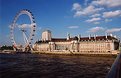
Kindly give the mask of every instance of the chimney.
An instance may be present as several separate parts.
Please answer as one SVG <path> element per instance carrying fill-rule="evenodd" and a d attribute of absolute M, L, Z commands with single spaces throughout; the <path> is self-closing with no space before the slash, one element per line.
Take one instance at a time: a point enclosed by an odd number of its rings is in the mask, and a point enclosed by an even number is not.
<path fill-rule="evenodd" d="M 117 38 L 115 34 L 114 38 Z"/>
<path fill-rule="evenodd" d="M 106 32 L 105 35 L 105 36 L 107 40 L 107 36 L 108 36 Z"/>
<path fill-rule="evenodd" d="M 96 35 L 94 33 L 94 39 L 96 39 Z"/>
<path fill-rule="evenodd" d="M 89 39 L 91 39 L 91 33 L 89 36 Z"/>
<path fill-rule="evenodd" d="M 67 40 L 71 39 L 70 38 L 70 34 L 68 32 L 67 34 Z"/>
<path fill-rule="evenodd" d="M 79 34 L 78 37 L 78 41 L 80 41 L 81 36 Z"/>
<path fill-rule="evenodd" d="M 110 36 L 113 36 L 111 33 Z"/>

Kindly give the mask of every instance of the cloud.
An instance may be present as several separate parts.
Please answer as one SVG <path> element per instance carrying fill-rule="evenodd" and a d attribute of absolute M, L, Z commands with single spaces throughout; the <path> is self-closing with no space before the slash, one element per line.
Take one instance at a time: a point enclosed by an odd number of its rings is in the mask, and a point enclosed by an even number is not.
<path fill-rule="evenodd" d="M 96 14 L 89 16 L 92 17 L 94 18 L 95 17 L 101 16 L 101 14 Z"/>
<path fill-rule="evenodd" d="M 84 13 L 81 11 L 76 11 L 74 15 L 74 17 L 79 17 Z"/>
<path fill-rule="evenodd" d="M 100 24 L 100 22 L 94 22 L 94 24 Z"/>
<path fill-rule="evenodd" d="M 73 6 L 72 10 L 74 10 L 78 11 L 82 9 L 80 4 L 78 3 L 74 3 Z"/>
<path fill-rule="evenodd" d="M 118 32 L 121 31 L 121 28 L 114 28 L 106 30 L 107 34 L 108 33 Z"/>
<path fill-rule="evenodd" d="M 19 28 L 30 28 L 32 26 L 29 24 L 21 24 L 23 25 L 18 25 Z"/>
<path fill-rule="evenodd" d="M 92 4 L 95 5 L 99 5 L 109 7 L 117 7 L 121 6 L 121 0 L 95 0 L 97 1 L 92 1 Z"/>
<path fill-rule="evenodd" d="M 91 22 L 95 22 L 101 20 L 101 18 L 94 18 L 86 20 L 86 22 L 90 23 Z"/>
<path fill-rule="evenodd" d="M 35 23 L 31 23 L 33 24 L 22 24 L 17 26 L 20 28 L 29 28 L 34 27 L 32 26 L 37 24 Z"/>
<path fill-rule="evenodd" d="M 117 10 L 115 11 L 105 12 L 103 13 L 103 17 L 106 18 L 116 17 L 121 15 L 121 10 Z"/>
<path fill-rule="evenodd" d="M 95 8 L 94 6 L 90 5 L 84 9 L 83 12 L 86 14 L 91 14 L 96 12 L 102 10 L 102 8 Z"/>
<path fill-rule="evenodd" d="M 9 25 L 9 29 L 10 27 L 12 29 L 16 27 L 21 28 L 30 28 L 34 25 L 36 25 L 36 23 L 28 24 L 20 24 L 22 25 L 15 23 L 13 27 L 13 25 Z"/>
<path fill-rule="evenodd" d="M 93 32 L 93 33 L 101 31 L 105 30 L 104 29 L 103 27 L 94 27 L 90 29 L 89 28 L 88 32 Z"/>
<path fill-rule="evenodd" d="M 79 17 L 83 16 L 81 17 L 85 16 L 87 17 L 85 21 L 86 22 L 96 24 L 100 24 L 100 20 L 102 20 L 107 23 L 107 22 L 111 22 L 113 18 L 113 17 L 117 17 L 121 16 L 121 9 L 115 9 L 120 7 L 118 6 L 121 6 L 121 0 L 94 0 L 90 1 L 88 0 L 84 0 L 84 3 L 83 4 L 75 3 L 73 5 L 72 9 L 74 13 L 74 17 Z M 117 8 L 114 8 L 115 7 Z"/>
<path fill-rule="evenodd" d="M 71 29 L 75 29 L 80 27 L 78 26 L 70 26 L 67 28 Z"/>
<path fill-rule="evenodd" d="M 111 22 L 113 20 L 111 19 L 105 19 L 105 22 Z"/>
<path fill-rule="evenodd" d="M 74 17 L 80 17 L 82 15 L 89 15 L 100 11 L 104 9 L 105 8 L 97 8 L 92 5 L 90 5 L 85 8 L 81 10 L 76 10 L 75 15 L 74 13 Z"/>

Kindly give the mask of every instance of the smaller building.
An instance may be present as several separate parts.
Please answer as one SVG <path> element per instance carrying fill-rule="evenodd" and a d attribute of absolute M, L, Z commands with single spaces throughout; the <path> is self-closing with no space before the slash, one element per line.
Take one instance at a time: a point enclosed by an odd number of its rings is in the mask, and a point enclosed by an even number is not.
<path fill-rule="evenodd" d="M 67 38 L 52 38 L 51 33 L 51 31 L 49 30 L 47 30 L 42 33 L 42 38 L 39 42 L 38 40 L 34 45 L 34 49 L 37 51 L 41 51 L 39 52 L 43 51 L 46 52 L 44 51 L 51 52 L 73 52 L 88 53 L 118 53 L 120 40 L 119 40 L 115 37 L 111 35 L 101 36 L 97 36 L 95 35 L 94 37 L 88 36 L 90 37 L 82 37 L 79 35 L 74 37 L 70 37 L 70 34 L 67 35 Z"/>

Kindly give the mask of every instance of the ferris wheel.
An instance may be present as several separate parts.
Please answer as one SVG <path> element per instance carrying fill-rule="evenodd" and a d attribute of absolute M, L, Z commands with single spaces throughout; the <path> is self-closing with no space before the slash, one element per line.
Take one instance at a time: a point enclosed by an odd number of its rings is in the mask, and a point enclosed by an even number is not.
<path fill-rule="evenodd" d="M 10 35 L 13 46 L 16 51 L 19 51 L 17 50 L 22 51 L 24 52 L 25 51 L 31 51 L 32 49 L 32 42 L 34 35 L 35 37 L 35 33 L 36 25 L 35 20 L 33 15 L 32 12 L 28 11 L 30 10 L 25 9 L 23 10 L 22 10 L 18 13 L 17 14 L 14 19 L 11 26 L 10 27 Z M 22 24 L 18 25 L 17 23 L 17 19 L 18 20 L 20 16 L 22 16 L 23 15 L 27 15 L 29 18 L 30 24 Z M 20 44 L 18 44 L 16 39 L 17 37 L 20 38 L 22 38 L 23 42 L 22 40 L 23 44 L 18 43 Z M 14 31 L 18 30 L 18 32 L 21 32 L 19 33 L 23 35 L 19 36 L 21 35 L 16 36 L 14 36 L 18 33 Z"/>

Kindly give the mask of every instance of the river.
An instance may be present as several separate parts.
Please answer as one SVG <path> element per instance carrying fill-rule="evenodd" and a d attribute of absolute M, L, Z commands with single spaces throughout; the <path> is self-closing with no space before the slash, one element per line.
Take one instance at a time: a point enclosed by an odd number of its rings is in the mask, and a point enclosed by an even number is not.
<path fill-rule="evenodd" d="M 88 56 L 70 55 L 56 55 L 38 54 L 0 54 L 0 78 L 105 78 L 109 70 L 115 59 L 115 57 L 108 57 L 92 56 Z"/>

